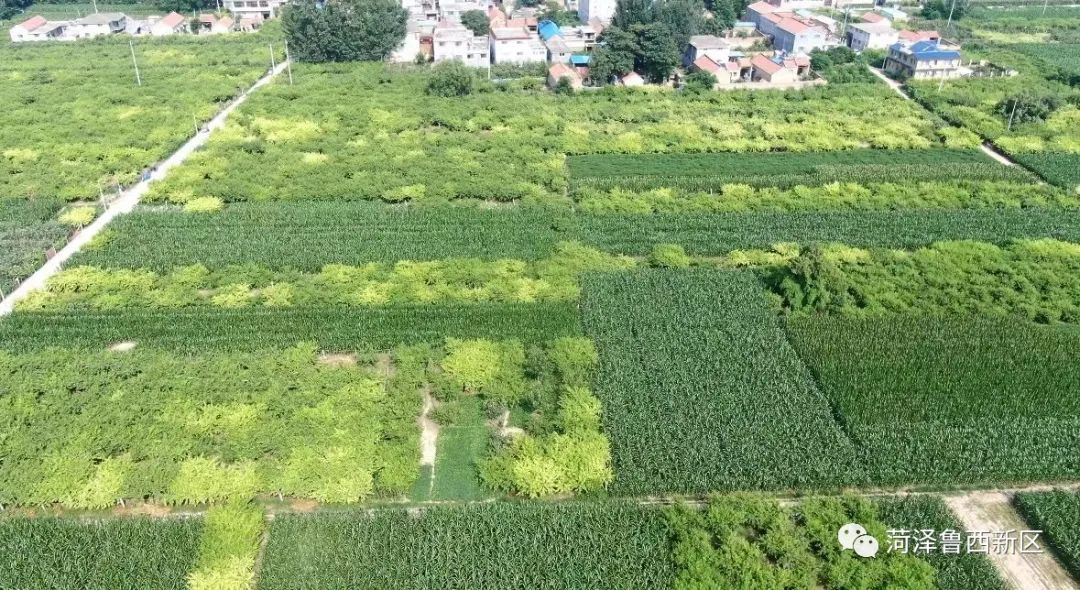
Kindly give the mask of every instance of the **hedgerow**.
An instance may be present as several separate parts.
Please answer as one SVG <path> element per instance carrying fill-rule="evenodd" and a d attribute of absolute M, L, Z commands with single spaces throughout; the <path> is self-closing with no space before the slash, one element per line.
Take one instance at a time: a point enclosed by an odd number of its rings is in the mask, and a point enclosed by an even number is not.
<path fill-rule="evenodd" d="M 941 315 L 960 313 L 994 317 L 1009 316 L 1022 317 L 1043 323 L 1080 321 L 1080 244 L 1045 239 L 1013 241 L 1003 246 L 970 241 L 937 243 L 914 251 L 886 250 L 849 250 L 831 254 L 819 248 L 808 248 L 789 263 L 788 267 L 770 276 L 768 281 L 784 309 L 799 313 L 822 312 L 847 315 L 870 316 L 911 311 Z"/>
<path fill-rule="evenodd" d="M 181 519 L 120 518 L 89 521 L 58 518 L 0 518 L 0 551 L 5 556 L 0 561 L 0 587 L 42 590 L 184 590 L 186 575 L 196 561 L 203 521 L 197 518 Z"/>
<path fill-rule="evenodd" d="M 603 251 L 625 255 L 646 256 L 659 244 L 677 244 L 693 255 L 722 255 L 734 250 L 768 248 L 777 243 L 792 242 L 806 244 L 818 242 L 838 242 L 861 247 L 915 248 L 944 240 L 975 240 L 991 243 L 1003 243 L 1013 238 L 1051 238 L 1080 243 L 1080 211 L 1035 208 L 934 211 L 863 211 L 658 214 L 651 215 L 629 214 L 584 215 L 580 217 L 582 241 Z"/>
<path fill-rule="evenodd" d="M 127 352 L 50 349 L 35 353 L 12 354 L 0 352 L 0 389 L 7 391 L 0 409 L 8 428 L 0 446 L 4 469 L 0 477 L 0 498 L 4 503 L 39 504 L 56 502 L 76 508 L 106 508 L 125 498 L 150 497 L 173 504 L 194 504 L 252 497 L 257 493 L 275 493 L 312 498 L 325 502 L 356 502 L 373 494 L 402 494 L 411 486 L 419 459 L 419 387 L 393 387 L 394 378 L 362 367 L 334 367 L 317 362 L 314 347 L 299 345 L 292 348 L 251 353 L 226 353 L 180 356 L 138 347 Z M 393 357 L 405 363 L 414 358 L 406 350 Z M 412 420 L 394 419 L 404 413 Z"/>
<path fill-rule="evenodd" d="M 668 555 L 668 532 L 661 509 L 618 503 L 513 503 L 497 502 L 421 509 L 414 513 L 403 508 L 301 515 L 278 515 L 272 522 L 259 582 L 261 590 L 288 590 L 451 588 L 554 589 L 575 588 L 616 589 L 672 587 L 675 571 Z"/>
<path fill-rule="evenodd" d="M 963 180 L 947 182 L 911 182 L 904 184 L 888 184 L 848 182 L 835 182 L 818 186 L 796 186 L 788 190 L 771 187 L 755 188 L 748 184 L 725 184 L 716 186 L 714 190 L 689 189 L 676 183 L 672 186 L 645 190 L 614 188 L 609 190 L 577 189 L 573 196 L 582 210 L 597 213 L 671 213 L 775 210 L 780 211 L 842 209 L 939 209 L 1080 206 L 1080 199 L 1053 187 L 1033 183 L 977 182 Z"/>
<path fill-rule="evenodd" d="M 49 311 L 79 308 L 102 310 L 145 307 L 167 309 L 206 305 L 225 308 L 345 305 L 374 306 L 399 303 L 524 302 L 556 302 L 577 300 L 580 272 L 629 269 L 637 263 L 633 259 L 608 255 L 577 243 L 557 243 L 551 257 L 533 262 L 511 259 L 488 261 L 477 259 L 454 259 L 420 262 L 402 260 L 392 265 L 372 263 L 363 266 L 325 265 L 317 275 L 272 271 L 252 265 L 226 267 L 214 272 L 200 264 L 176 268 L 164 276 L 147 270 L 107 270 L 90 267 L 73 267 L 50 277 L 45 290 L 34 293 L 20 303 L 20 310 Z"/>
<path fill-rule="evenodd" d="M 630 95 L 613 91 L 587 93 L 564 100 L 545 91 L 477 92 L 466 97 L 440 98 L 424 95 L 428 74 L 422 70 L 394 71 L 372 63 L 294 66 L 296 86 L 276 85 L 254 95 L 205 148 L 154 189 L 149 199 L 182 203 L 195 197 L 214 196 L 227 201 L 337 199 L 400 201 L 441 201 L 460 198 L 543 201 L 558 199 L 565 187 L 564 154 L 798 150 L 843 150 L 869 146 L 886 149 L 931 147 L 939 143 L 934 123 L 916 108 L 877 84 L 851 84 L 842 89 L 827 87 L 783 93 L 712 93 L 695 98 L 660 92 Z"/>
<path fill-rule="evenodd" d="M 603 405 L 603 431 L 610 437 L 615 477 L 611 490 L 618 494 L 648 494 L 666 492 L 702 493 L 714 490 L 799 488 L 842 485 L 860 479 L 854 448 L 831 417 L 827 402 L 788 343 L 754 276 L 748 272 L 652 270 L 642 272 L 585 276 L 583 288 L 583 318 L 587 333 L 595 342 L 601 359 L 595 390 Z"/>
<path fill-rule="evenodd" d="M 813 316 L 792 318 L 786 323 L 793 344 L 814 373 L 841 423 L 854 441 L 856 451 L 872 482 L 878 485 L 954 484 L 959 483 L 999 484 L 1005 482 L 1072 479 L 1080 475 L 1080 451 L 1073 442 L 1080 427 L 1080 367 L 1076 362 L 1080 332 L 1065 326 L 1043 326 L 1025 321 L 907 315 L 866 318 Z"/>
<path fill-rule="evenodd" d="M 237 36 L 148 38 L 134 40 L 143 85 L 136 85 L 127 38 L 100 39 L 80 44 L 6 44 L 0 48 L 0 78 L 7 81 L 0 90 L 0 100 L 7 105 L 0 117 L 0 198 L 25 198 L 98 199 L 99 191 L 112 192 L 118 184 L 131 184 L 142 169 L 164 158 L 194 133 L 194 119 L 206 122 L 223 104 L 253 83 L 270 66 L 266 34 Z"/>
<path fill-rule="evenodd" d="M 887 528 L 896 531 L 907 530 L 909 535 L 918 536 L 914 531 L 929 529 L 939 534 L 949 529 L 960 533 L 960 543 L 966 543 L 967 533 L 960 522 L 939 497 L 928 495 L 912 495 L 904 497 L 883 497 L 874 500 L 880 520 Z M 945 554 L 939 550 L 927 553 L 919 552 L 918 556 L 929 563 L 936 571 L 936 587 L 940 590 L 967 590 L 975 588 L 982 590 L 1005 590 L 1009 587 L 1003 582 L 994 565 L 987 556 L 976 553 Z M 913 542 L 909 547 L 909 552 L 916 547 Z"/>
<path fill-rule="evenodd" d="M 1043 531 L 1042 539 L 1046 540 L 1053 552 L 1074 577 L 1080 576 L 1080 493 L 1073 491 L 1056 490 L 1047 492 L 1025 492 L 1016 494 L 1014 501 L 1015 505 L 1028 524 Z"/>
<path fill-rule="evenodd" d="M 393 305 L 358 308 L 337 306 L 290 308 L 250 308 L 240 309 L 196 308 L 177 310 L 124 309 L 120 311 L 96 312 L 83 310 L 59 313 L 16 313 L 0 321 L 0 349 L 24 351 L 60 346 L 76 349 L 100 349 L 121 341 L 132 341 L 151 347 L 184 352 L 251 350 L 289 347 L 299 341 L 312 342 L 326 350 L 388 350 L 400 344 L 441 343 L 446 337 L 502 339 L 513 338 L 525 343 L 546 342 L 562 336 L 580 335 L 581 331 L 577 305 L 572 303 L 444 304 L 437 305 Z"/>
<path fill-rule="evenodd" d="M 679 506 L 668 510 L 668 519 L 674 539 L 673 558 L 678 568 L 675 588 L 729 588 L 750 587 L 763 590 L 781 590 L 792 588 L 848 589 L 853 587 L 872 588 L 938 589 L 934 568 L 916 556 L 887 551 L 886 524 L 880 519 L 873 503 L 866 499 L 855 497 L 814 498 L 801 501 L 793 507 L 783 507 L 775 500 L 747 494 L 711 497 L 706 507 L 701 510 Z M 843 550 L 836 533 L 852 521 L 861 525 L 882 544 L 877 556 L 871 559 L 856 556 L 853 550 Z"/>

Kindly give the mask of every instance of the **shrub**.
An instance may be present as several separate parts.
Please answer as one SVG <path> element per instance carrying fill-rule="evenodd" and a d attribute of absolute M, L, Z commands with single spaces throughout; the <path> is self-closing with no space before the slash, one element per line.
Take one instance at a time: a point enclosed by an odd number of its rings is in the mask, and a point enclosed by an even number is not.
<path fill-rule="evenodd" d="M 96 208 L 92 206 L 77 206 L 69 209 L 63 212 L 60 217 L 60 222 L 71 227 L 80 228 L 87 225 L 93 220 L 96 215 Z"/>
<path fill-rule="evenodd" d="M 220 198 L 214 197 L 200 197 L 191 200 L 185 203 L 183 208 L 185 212 L 192 213 L 213 213 L 221 211 L 224 207 L 224 203 Z"/>
<path fill-rule="evenodd" d="M 685 268 L 689 267 L 692 261 L 681 246 L 674 244 L 659 244 L 653 248 L 649 258 L 650 266 L 661 268 Z"/>
<path fill-rule="evenodd" d="M 425 91 L 430 95 L 444 97 L 462 97 L 471 94 L 474 90 L 476 83 L 475 75 L 472 70 L 459 60 L 439 62 L 432 69 Z"/>

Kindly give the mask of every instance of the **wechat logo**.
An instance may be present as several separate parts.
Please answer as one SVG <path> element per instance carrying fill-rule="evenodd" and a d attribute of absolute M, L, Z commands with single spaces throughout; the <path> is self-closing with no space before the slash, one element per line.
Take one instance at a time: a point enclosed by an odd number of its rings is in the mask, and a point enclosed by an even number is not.
<path fill-rule="evenodd" d="M 853 550 L 857 556 L 867 558 L 871 558 L 875 557 L 879 549 L 879 543 L 876 538 L 868 534 L 866 530 L 863 526 L 856 523 L 849 523 L 840 528 L 837 536 L 843 550 Z"/>

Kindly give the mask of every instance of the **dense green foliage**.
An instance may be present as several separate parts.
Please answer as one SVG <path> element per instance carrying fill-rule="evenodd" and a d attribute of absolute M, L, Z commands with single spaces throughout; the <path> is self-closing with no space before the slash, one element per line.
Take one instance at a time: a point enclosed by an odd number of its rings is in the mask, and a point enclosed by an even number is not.
<path fill-rule="evenodd" d="M 1017 316 L 1041 322 L 1080 322 L 1080 244 L 1045 239 L 1015 241 L 1003 246 L 970 241 L 943 242 L 913 251 L 836 249 L 808 248 L 781 270 L 770 277 L 769 282 L 785 309 L 797 312 L 814 311 L 848 315 L 871 316 L 910 311 L 941 315 L 961 313 L 979 316 Z"/>
<path fill-rule="evenodd" d="M 127 269 L 105 270 L 94 267 L 75 267 L 60 272 L 49 279 L 44 290 L 38 291 L 19 303 L 19 310 L 54 311 L 81 308 L 101 310 L 144 307 L 166 309 L 208 305 L 221 308 L 309 306 L 468 303 L 565 302 L 577 300 L 579 275 L 584 272 L 625 270 L 636 266 L 634 259 L 609 255 L 576 243 L 559 243 L 551 257 L 533 262 L 508 259 L 489 261 L 473 259 L 451 259 L 422 262 L 403 260 L 393 265 L 373 263 L 361 266 L 326 265 L 317 273 L 274 272 L 250 264 L 212 271 L 199 264 L 177 268 L 167 274 Z"/>
<path fill-rule="evenodd" d="M 264 523 L 262 511 L 256 506 L 239 503 L 212 506 L 206 513 L 204 530 L 201 538 L 198 559 L 188 579 L 188 590 L 245 590 L 254 588 L 256 560 Z"/>
<path fill-rule="evenodd" d="M 392 0 L 336 0 L 329 2 L 317 2 L 313 0 L 296 0 L 285 5 L 282 11 L 282 27 L 290 46 L 290 54 L 298 60 L 309 62 L 375 61 L 384 59 L 394 51 L 405 37 L 408 12 L 401 4 Z"/>
<path fill-rule="evenodd" d="M 11 291 L 17 284 L 35 271 L 45 259 L 45 252 L 48 248 L 57 246 L 66 239 L 67 232 L 64 226 L 54 218 L 62 204 L 56 200 L 42 199 L 18 200 L 12 199 L 0 199 L 0 292 L 5 294 Z"/>
<path fill-rule="evenodd" d="M 117 184 L 130 184 L 144 167 L 152 165 L 180 146 L 193 132 L 193 117 L 206 122 L 221 106 L 253 82 L 269 67 L 268 38 L 261 34 L 240 36 L 140 38 L 134 42 L 143 84 L 137 87 L 127 40 L 105 39 L 76 44 L 13 44 L 0 47 L 0 102 L 7 105 L 0 116 L 0 199 L 14 197 L 43 197 L 68 199 L 98 199 L 99 191 L 112 192 Z"/>
<path fill-rule="evenodd" d="M 121 341 L 135 341 L 142 345 L 187 352 L 214 350 L 256 350 L 268 347 L 289 347 L 298 341 L 313 342 L 327 350 L 386 350 L 401 344 L 440 343 L 447 337 L 500 339 L 515 338 L 526 343 L 542 342 L 560 337 L 580 334 L 578 312 L 575 304 L 514 303 L 496 304 L 396 305 L 359 308 L 338 306 L 324 307 L 242 309 L 128 310 L 107 312 L 17 313 L 0 320 L 0 350 L 36 350 L 52 346 L 99 349 Z"/>
<path fill-rule="evenodd" d="M 1042 538 L 1048 541 L 1052 550 L 1074 577 L 1080 577 L 1080 493 L 1073 491 L 1056 490 L 1047 492 L 1018 493 L 1015 497 L 1015 505 L 1029 525 L 1044 531 Z"/>
<path fill-rule="evenodd" d="M 881 521 L 890 529 L 897 531 L 904 530 L 909 531 L 931 529 L 939 533 L 946 530 L 961 532 L 961 542 L 966 542 L 966 535 L 961 524 L 941 499 L 927 495 L 914 495 L 901 498 L 879 498 L 874 501 Z M 930 553 L 918 552 L 919 557 L 929 562 L 936 571 L 936 587 L 940 590 L 1005 590 L 1009 587 L 1003 582 L 994 565 L 986 556 L 974 553 L 946 554 L 939 551 Z"/>
<path fill-rule="evenodd" d="M 1038 60 L 1051 67 L 1059 69 L 1058 78 L 1062 81 L 1075 86 L 1080 86 L 1080 43 L 1063 44 L 1032 43 L 1011 45 L 1010 49 L 1026 54 Z M 1080 17 L 1075 11 L 1073 16 Z"/>
<path fill-rule="evenodd" d="M 1080 194 L 1080 153 L 1064 153 L 1042 152 L 1041 153 L 1017 154 L 1013 156 L 1018 162 L 1034 171 L 1047 181 Z"/>
<path fill-rule="evenodd" d="M 54 590 L 184 590 L 186 576 L 195 561 L 203 522 L 199 519 L 154 520 L 142 518 L 111 519 L 83 522 L 72 519 L 46 518 L 7 518 L 0 522 L 0 587 L 15 589 Z"/>
<path fill-rule="evenodd" d="M 260 575 L 261 590 L 301 590 L 447 588 L 553 589 L 576 588 L 618 589 L 671 587 L 674 575 L 667 549 L 668 533 L 661 510 L 618 503 L 563 504 L 553 503 L 490 503 L 430 508 L 414 514 L 402 509 L 277 516 L 270 526 L 270 539 Z"/>
<path fill-rule="evenodd" d="M 826 86 L 797 92 L 716 93 L 691 98 L 670 92 L 630 93 L 617 89 L 559 98 L 546 91 L 498 91 L 488 87 L 465 98 L 434 98 L 423 94 L 430 77 L 425 69 L 394 71 L 375 65 L 335 65 L 294 67 L 297 85 L 275 84 L 255 94 L 207 145 L 151 192 L 154 199 L 181 202 L 205 195 L 227 200 L 366 199 L 429 201 L 468 197 L 488 200 L 553 199 L 565 189 L 564 154 L 712 151 L 822 150 L 864 148 L 926 148 L 938 143 L 933 121 L 881 85 L 849 85 L 841 91 Z"/>
<path fill-rule="evenodd" d="M 791 319 L 787 326 L 793 343 L 815 374 L 875 485 L 983 483 L 1069 479 L 1080 477 L 1080 451 L 1074 443 L 1080 427 L 1080 367 L 1075 358 L 1080 346 L 1080 331 L 1070 327 L 1041 326 L 1025 322 L 902 316 L 865 319 L 813 317 Z"/>
<path fill-rule="evenodd" d="M 314 348 L 301 345 L 290 349 L 180 357 L 138 346 L 129 352 L 49 350 L 24 354 L 0 353 L 0 388 L 8 393 L 0 401 L 0 421 L 11 425 L 0 444 L 4 469 L 0 477 L 0 496 L 5 502 L 32 503 L 60 502 L 71 507 L 104 508 L 123 498 L 153 497 L 171 503 L 200 503 L 275 492 L 333 502 L 355 502 L 377 492 L 397 495 L 407 490 L 415 478 L 418 453 L 419 384 L 408 382 L 409 372 L 401 369 L 392 379 L 362 367 L 337 367 L 317 362 Z M 400 349 L 392 358 L 397 364 L 422 363 L 423 356 L 410 349 Z"/>
<path fill-rule="evenodd" d="M 936 590 L 935 569 L 915 556 L 887 552 L 884 546 L 873 560 L 860 557 L 850 550 L 844 550 L 837 538 L 837 531 L 849 523 L 860 523 L 870 535 L 884 542 L 887 527 L 879 518 L 874 505 L 869 500 L 855 497 L 806 499 L 791 507 L 783 507 L 775 500 L 752 495 L 713 496 L 703 510 L 678 507 L 668 512 L 674 540 L 673 556 L 679 570 L 675 588 L 688 590 L 696 588 L 753 588 L 757 590 L 881 588 L 903 588 L 907 590 Z"/>
<path fill-rule="evenodd" d="M 999 244 L 1013 238 L 1035 238 L 1048 237 L 1080 243 L 1080 212 L 1073 210 L 1036 209 L 992 209 L 978 210 L 777 212 L 690 214 L 609 214 L 580 216 L 582 240 L 604 251 L 627 255 L 647 256 L 657 244 L 679 244 L 692 255 L 720 255 L 736 250 L 769 247 L 777 243 L 790 242 L 808 244 L 818 242 L 838 242 L 864 247 L 915 248 L 944 240 L 974 240 Z"/>
<path fill-rule="evenodd" d="M 595 389 L 604 407 L 603 426 L 611 441 L 616 478 L 610 489 L 619 495 L 668 492 L 702 493 L 718 489 L 781 488 L 839 485 L 856 478 L 855 451 L 830 415 L 828 404 L 788 343 L 752 274 L 739 272 L 655 270 L 633 273 L 587 276 L 583 286 L 584 326 L 600 352 L 601 366 Z"/>
<path fill-rule="evenodd" d="M 837 182 L 814 187 L 796 186 L 788 190 L 771 187 L 756 188 L 747 184 L 725 184 L 712 190 L 688 189 L 675 182 L 675 187 L 646 190 L 615 188 L 609 190 L 579 189 L 573 194 L 582 210 L 597 213 L 665 213 L 775 210 L 780 211 L 843 209 L 938 209 L 1068 206 L 1073 207 L 1080 205 L 1080 196 L 1071 196 L 1056 188 L 1044 184 L 964 181 L 940 182 L 873 183 Z"/>

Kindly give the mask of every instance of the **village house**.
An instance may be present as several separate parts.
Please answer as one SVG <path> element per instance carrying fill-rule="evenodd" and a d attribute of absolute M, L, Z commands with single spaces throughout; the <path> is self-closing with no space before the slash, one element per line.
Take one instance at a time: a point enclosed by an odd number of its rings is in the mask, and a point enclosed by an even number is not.
<path fill-rule="evenodd" d="M 854 23 L 849 25 L 845 38 L 845 44 L 853 50 L 859 52 L 869 49 L 884 49 L 898 41 L 898 33 L 888 21 L 873 23 Z"/>
<path fill-rule="evenodd" d="M 771 58 L 764 54 L 757 54 L 750 59 L 752 81 L 778 84 L 793 83 L 809 73 L 809 59 L 804 56 L 792 58 L 784 58 L 779 56 Z"/>
<path fill-rule="evenodd" d="M 65 28 L 63 34 L 66 39 L 79 39 L 90 38 L 124 32 L 127 26 L 127 16 L 121 13 L 94 13 L 70 22 Z"/>
<path fill-rule="evenodd" d="M 579 18 L 582 22 L 590 23 L 594 18 L 606 25 L 610 23 L 616 10 L 616 0 L 579 0 L 577 10 Z"/>
<path fill-rule="evenodd" d="M 645 85 L 644 79 L 637 73 L 632 71 L 621 77 L 619 84 L 625 87 L 640 87 Z"/>
<path fill-rule="evenodd" d="M 883 23 L 887 20 L 884 16 L 876 12 L 865 12 L 859 16 L 859 20 L 864 23 L 873 24 Z"/>
<path fill-rule="evenodd" d="M 468 29 L 458 22 L 449 20 L 442 20 L 433 29 L 433 50 L 435 62 L 454 60 L 459 60 L 469 66 L 476 67 L 486 67 L 490 65 L 489 54 L 489 43 L 486 37 L 476 36 Z"/>
<path fill-rule="evenodd" d="M 389 60 L 399 63 L 410 63 L 417 59 L 418 54 L 424 56 L 425 60 L 430 58 L 432 54 L 432 40 L 436 21 L 423 20 L 411 18 L 407 23 L 406 34 L 398 48 L 392 54 Z"/>
<path fill-rule="evenodd" d="M 824 49 L 838 45 L 836 38 L 831 35 L 827 29 L 819 25 L 812 25 L 802 20 L 794 18 L 785 18 L 776 25 L 773 35 L 773 48 L 792 54 L 805 54 L 815 49 Z"/>
<path fill-rule="evenodd" d="M 184 33 L 189 31 L 189 25 L 186 18 L 182 15 L 176 12 L 172 12 L 154 22 L 150 26 L 150 34 L 153 36 L 165 36 Z"/>
<path fill-rule="evenodd" d="M 885 72 L 905 78 L 925 79 L 930 78 L 951 78 L 963 75 L 961 68 L 961 56 L 959 51 L 943 47 L 938 42 L 926 40 L 908 44 L 901 42 L 891 45 L 885 63 Z"/>
<path fill-rule="evenodd" d="M 9 31 L 10 40 L 16 43 L 20 42 L 37 41 L 60 40 L 63 36 L 66 23 L 62 22 L 51 22 L 39 15 L 13 26 Z"/>
<path fill-rule="evenodd" d="M 941 38 L 940 34 L 936 31 L 917 31 L 901 30 L 898 34 L 898 40 L 902 43 L 915 43 L 919 41 L 927 41 L 940 42 Z"/>
<path fill-rule="evenodd" d="M 210 27 L 210 32 L 214 34 L 219 34 L 231 32 L 235 24 L 234 19 L 230 16 L 225 15 L 215 20 Z"/>
<path fill-rule="evenodd" d="M 749 5 L 746 9 L 745 20 L 753 23 L 758 30 L 761 30 L 764 16 L 780 11 L 776 6 L 760 0 Z"/>
<path fill-rule="evenodd" d="M 740 80 L 741 70 L 740 66 L 737 62 L 729 61 L 718 62 L 707 55 L 702 55 L 693 62 L 691 69 L 706 72 L 712 75 L 716 78 L 718 86 L 731 84 Z"/>
<path fill-rule="evenodd" d="M 254 19 L 259 21 L 274 18 L 280 13 L 281 8 L 287 0 L 223 0 L 224 8 L 233 13 L 236 18 L 243 22 L 244 19 Z"/>
<path fill-rule="evenodd" d="M 555 63 L 549 68 L 548 72 L 547 85 L 553 89 L 558 85 L 560 79 L 567 78 L 572 88 L 579 89 L 583 87 L 583 81 L 582 77 L 574 67 L 564 63 Z"/>
<path fill-rule="evenodd" d="M 442 18 L 445 19 L 460 21 L 463 14 L 470 11 L 478 10 L 487 12 L 485 6 L 477 2 L 463 1 L 457 1 L 455 2 L 440 2 L 438 4 Z"/>
<path fill-rule="evenodd" d="M 693 64 L 701 57 L 707 57 L 716 62 L 721 64 L 728 61 L 730 49 L 727 43 L 722 39 L 718 37 L 710 35 L 696 35 L 691 37 L 683 55 L 683 65 L 688 67 Z"/>
<path fill-rule="evenodd" d="M 492 58 L 492 63 L 515 63 L 519 64 L 543 62 L 547 60 L 547 49 L 537 36 L 524 27 L 516 28 L 500 28 L 492 29 L 490 36 L 490 51 Z"/>

